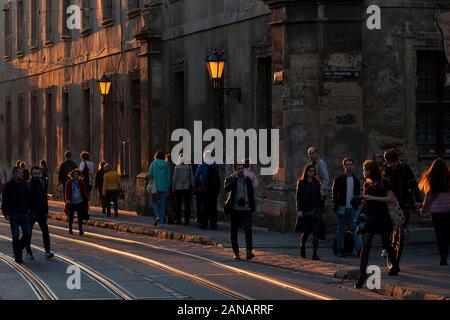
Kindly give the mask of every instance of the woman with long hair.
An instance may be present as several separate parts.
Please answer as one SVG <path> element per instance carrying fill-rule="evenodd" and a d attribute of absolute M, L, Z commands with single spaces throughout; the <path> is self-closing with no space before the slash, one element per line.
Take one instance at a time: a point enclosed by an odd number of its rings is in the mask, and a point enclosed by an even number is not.
<path fill-rule="evenodd" d="M 88 215 L 89 206 L 87 193 L 86 192 L 86 186 L 83 179 L 81 178 L 82 174 L 80 169 L 73 169 L 70 174 L 70 179 L 67 181 L 65 189 L 65 207 L 64 211 L 69 217 L 69 233 L 73 235 L 72 228 L 75 212 L 77 212 L 77 216 L 79 231 L 79 235 L 81 236 L 84 234 L 83 229 L 83 221 Z"/>
<path fill-rule="evenodd" d="M 450 173 L 447 164 L 442 158 L 437 158 L 424 173 L 419 183 L 419 187 L 425 194 L 425 198 L 423 203 L 422 212 L 430 211 L 438 244 L 440 257 L 440 266 L 448 265 L 447 261 L 450 243 Z"/>
<path fill-rule="evenodd" d="M 366 218 L 363 224 L 359 224 L 358 229 L 362 237 L 362 248 L 360 256 L 360 272 L 358 282 L 353 286 L 356 288 L 362 288 L 366 278 L 366 271 L 368 264 L 372 241 L 375 234 L 379 234 L 381 238 L 383 248 L 385 249 L 392 263 L 392 267 L 389 271 L 390 276 L 396 275 L 400 272 L 399 264 L 391 244 L 390 237 L 393 228 L 388 209 L 387 204 L 395 201 L 395 195 L 390 189 L 388 181 L 383 179 L 378 163 L 373 160 L 366 160 L 363 164 L 363 173 L 365 181 L 363 191 L 364 199 L 362 203 L 363 207 L 362 211 Z"/>
<path fill-rule="evenodd" d="M 297 183 L 296 194 L 297 220 L 296 231 L 301 231 L 301 238 L 300 236 L 301 245 L 300 249 L 301 257 L 305 258 L 306 256 L 305 248 L 306 242 L 310 234 L 313 233 L 313 260 L 319 260 L 317 253 L 320 235 L 323 233 L 323 228 L 322 213 L 320 209 L 321 198 L 320 189 L 320 183 L 317 177 L 317 173 L 314 165 L 309 164 L 304 167 L 302 175 L 299 178 Z"/>

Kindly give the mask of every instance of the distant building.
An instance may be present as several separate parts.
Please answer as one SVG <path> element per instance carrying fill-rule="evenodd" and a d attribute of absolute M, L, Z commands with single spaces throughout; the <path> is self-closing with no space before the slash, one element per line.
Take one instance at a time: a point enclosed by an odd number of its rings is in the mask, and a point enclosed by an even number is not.
<path fill-rule="evenodd" d="M 260 177 L 261 185 L 258 191 L 258 223 L 279 230 L 290 230 L 295 216 L 295 182 L 307 159 L 306 149 L 311 145 L 317 145 L 333 177 L 341 171 L 340 160 L 347 155 L 356 159 L 359 176 L 361 161 L 388 144 L 402 144 L 402 156 L 419 172 L 434 156 L 450 157 L 450 92 L 444 84 L 448 66 L 445 56 L 443 38 L 436 22 L 437 2 L 427 0 L 345 1 L 253 0 L 68 1 L 36 0 L 0 1 L 0 53 L 0 145 L 0 169 L 5 176 L 17 158 L 36 165 L 40 159 L 47 159 L 51 175 L 51 191 L 58 197 L 57 171 L 65 150 L 71 150 L 75 159 L 81 150 L 90 151 L 96 164 L 103 159 L 115 165 L 121 171 L 127 195 L 121 206 L 144 213 L 144 178 L 153 153 L 157 149 L 170 150 L 174 143 L 170 142 L 171 132 L 177 128 L 193 129 L 194 120 L 202 120 L 204 128 L 277 128 L 281 130 L 280 169 L 274 177 Z M 204 60 L 213 49 L 226 52 L 225 87 L 240 89 L 241 101 L 232 95 L 220 95 L 212 88 Z M 82 30 L 69 30 L 64 22 L 69 18 L 65 10 L 69 4 L 78 4 L 82 10 Z M 381 8 L 381 30 L 368 30 L 366 8 L 374 3 Z M 112 93 L 103 101 L 96 84 L 103 74 L 113 75 Z M 231 171 L 227 166 L 222 175 Z"/>

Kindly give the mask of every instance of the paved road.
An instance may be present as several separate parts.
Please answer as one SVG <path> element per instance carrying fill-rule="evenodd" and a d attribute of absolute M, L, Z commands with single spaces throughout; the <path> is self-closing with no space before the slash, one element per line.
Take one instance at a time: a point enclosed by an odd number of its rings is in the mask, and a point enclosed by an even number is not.
<path fill-rule="evenodd" d="M 0 299 L 185 299 L 205 299 L 209 300 L 224 299 L 279 299 L 283 300 L 324 299 L 385 299 L 374 293 L 368 296 L 354 290 L 350 286 L 323 276 L 306 272 L 297 272 L 249 262 L 231 260 L 229 249 L 213 246 L 211 247 L 160 239 L 97 228 L 88 228 L 84 236 L 69 235 L 65 225 L 51 221 L 52 249 L 58 256 L 48 262 L 39 250 L 42 245 L 41 235 L 38 226 L 34 229 L 33 238 L 35 260 L 30 261 L 25 259 L 24 269 L 34 277 L 24 275 L 22 270 L 17 270 L 14 263 L 8 262 L 12 256 L 9 225 L 0 219 Z M 81 267 L 81 289 L 70 290 L 67 285 L 67 280 L 72 275 L 67 273 L 67 267 L 74 264 Z M 32 282 L 40 282 L 41 286 L 37 286 Z M 47 295 L 42 295 L 40 291 L 47 291 Z"/>

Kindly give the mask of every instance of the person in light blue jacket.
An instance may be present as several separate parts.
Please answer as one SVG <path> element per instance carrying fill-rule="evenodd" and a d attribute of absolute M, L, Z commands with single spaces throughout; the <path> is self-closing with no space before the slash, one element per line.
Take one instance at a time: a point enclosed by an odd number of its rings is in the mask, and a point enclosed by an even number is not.
<path fill-rule="evenodd" d="M 161 226 L 164 222 L 165 213 L 167 204 L 167 197 L 170 190 L 171 176 L 170 168 L 169 163 L 165 161 L 165 152 L 159 150 L 155 153 L 154 160 L 150 165 L 147 175 L 147 177 L 150 182 L 155 184 L 156 189 L 156 193 L 152 193 L 152 204 L 154 219 L 154 224 L 156 227 L 159 223 Z"/>

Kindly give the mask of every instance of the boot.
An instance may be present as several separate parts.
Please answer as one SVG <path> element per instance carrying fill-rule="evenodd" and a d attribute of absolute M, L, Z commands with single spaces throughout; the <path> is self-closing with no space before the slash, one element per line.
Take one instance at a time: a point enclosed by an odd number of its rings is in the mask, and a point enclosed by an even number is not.
<path fill-rule="evenodd" d="M 303 245 L 301 245 L 300 250 L 300 254 L 302 258 L 305 258 L 306 256 L 305 246 Z"/>

